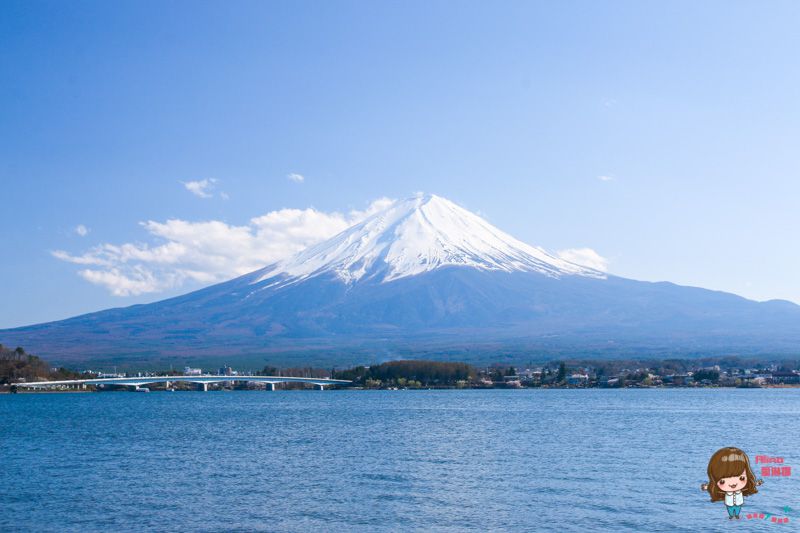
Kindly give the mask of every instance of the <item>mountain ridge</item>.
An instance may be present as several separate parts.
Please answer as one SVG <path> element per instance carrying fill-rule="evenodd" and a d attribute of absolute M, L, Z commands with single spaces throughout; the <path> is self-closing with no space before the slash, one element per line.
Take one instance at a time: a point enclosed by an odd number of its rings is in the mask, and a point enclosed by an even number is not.
<path fill-rule="evenodd" d="M 591 353 L 609 357 L 628 355 L 791 354 L 800 343 L 800 307 L 788 301 L 756 302 L 728 293 L 661 282 L 653 283 L 626 279 L 576 265 L 511 237 L 474 214 L 439 196 L 422 195 L 399 201 L 328 240 L 311 247 L 290 258 L 239 277 L 180 296 L 148 304 L 104 310 L 59 321 L 0 331 L 0 343 L 23 346 L 57 363 L 170 362 L 220 357 L 233 364 L 237 359 L 329 363 L 367 363 L 393 356 L 458 358 L 473 362 L 490 362 L 512 354 L 550 357 Z"/>

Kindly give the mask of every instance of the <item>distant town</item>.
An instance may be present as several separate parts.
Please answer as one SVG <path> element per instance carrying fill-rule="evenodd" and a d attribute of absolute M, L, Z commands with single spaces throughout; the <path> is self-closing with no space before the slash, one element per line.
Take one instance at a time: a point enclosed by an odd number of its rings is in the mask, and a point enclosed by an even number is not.
<path fill-rule="evenodd" d="M 698 359 L 630 360 L 565 360 L 515 366 L 498 364 L 480 367 L 458 362 L 402 360 L 345 369 L 283 368 L 267 365 L 260 369 L 236 369 L 228 365 L 212 368 L 191 367 L 151 372 L 113 372 L 87 369 L 77 370 L 50 367 L 43 360 L 19 347 L 12 349 L 0 345 L 0 390 L 9 391 L 26 382 L 110 378 L 139 378 L 160 376 L 193 377 L 210 376 L 272 376 L 347 380 L 353 383 L 348 388 L 373 389 L 469 388 L 639 388 L 666 387 L 732 387 L 747 388 L 800 386 L 800 360 L 763 361 L 733 357 Z M 290 383 L 270 384 L 231 380 L 213 384 L 210 389 L 258 389 L 271 388 L 297 389 L 307 387 L 307 383 Z M 191 382 L 177 379 L 165 385 L 171 390 L 190 390 L 194 388 Z M 114 390 L 113 386 L 82 387 L 82 390 Z"/>
<path fill-rule="evenodd" d="M 480 368 L 460 363 L 438 363 L 434 365 L 463 364 L 461 375 L 443 379 L 428 379 L 421 382 L 415 377 L 421 374 L 415 366 L 432 364 L 430 362 L 402 361 L 390 362 L 374 367 L 363 367 L 335 373 L 335 378 L 348 379 L 365 388 L 412 388 L 421 386 L 440 385 L 463 388 L 619 388 L 680 387 L 732 387 L 753 388 L 775 386 L 800 386 L 800 361 L 765 362 L 757 363 L 727 357 L 724 361 L 712 363 L 694 360 L 667 360 L 642 362 L 622 361 L 557 361 L 521 367 L 496 365 Z M 393 367 L 399 367 L 395 375 L 386 372 Z"/>
<path fill-rule="evenodd" d="M 595 387 L 610 388 L 633 387 L 701 387 L 705 386 L 734 387 L 759 387 L 775 385 L 800 385 L 800 372 L 775 364 L 745 368 L 736 368 L 722 369 L 719 365 L 705 366 L 688 365 L 690 369 L 675 372 L 646 366 L 624 369 L 610 374 L 603 371 L 603 365 L 591 365 L 575 368 L 568 368 L 565 364 L 554 371 L 550 367 L 528 368 L 515 372 L 513 368 L 503 378 L 505 385 L 512 387 Z M 481 383 L 496 385 L 498 381 L 496 372 L 487 371 Z"/>

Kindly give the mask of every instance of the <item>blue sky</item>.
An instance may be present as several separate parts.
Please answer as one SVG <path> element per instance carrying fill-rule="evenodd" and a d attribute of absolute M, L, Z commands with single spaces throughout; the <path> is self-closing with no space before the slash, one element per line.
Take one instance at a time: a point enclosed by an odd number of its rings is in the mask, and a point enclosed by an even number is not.
<path fill-rule="evenodd" d="M 756 299 L 784 298 L 799 302 L 798 261 L 800 107 L 797 98 L 800 76 L 800 4 L 793 2 L 111 2 L 8 2 L 0 3 L 0 242 L 6 259 L 0 263 L 0 327 L 11 327 L 180 294 L 299 247 L 359 218 L 382 198 L 401 198 L 420 190 L 439 194 L 487 217 L 489 221 L 522 240 L 554 251 L 589 248 L 607 260 L 610 273 L 645 280 L 665 280 L 734 292 Z"/>

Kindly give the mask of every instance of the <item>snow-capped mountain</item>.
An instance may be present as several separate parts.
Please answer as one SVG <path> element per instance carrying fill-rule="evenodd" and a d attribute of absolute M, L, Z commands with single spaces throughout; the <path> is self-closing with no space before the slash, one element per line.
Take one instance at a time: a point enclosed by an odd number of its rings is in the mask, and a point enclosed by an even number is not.
<path fill-rule="evenodd" d="M 800 341 L 800 306 L 780 301 L 754 302 L 735 295 L 666 283 L 641 282 L 608 275 L 561 259 L 507 235 L 478 216 L 439 196 L 421 195 L 398 202 L 345 231 L 286 260 L 232 280 L 168 300 L 89 314 L 53 323 L 0 331 L 0 343 L 25 348 L 54 362 L 131 363 L 156 367 L 200 359 L 207 361 L 317 365 L 367 363 L 392 357 L 424 357 L 486 362 L 505 360 L 517 362 L 546 357 L 677 356 L 716 354 L 795 354 Z"/>
<path fill-rule="evenodd" d="M 566 275 L 578 275 L 599 278 L 606 277 L 603 273 L 560 259 L 539 248 L 528 245 L 499 230 L 478 216 L 446 199 L 433 195 L 419 195 L 397 202 L 327 241 L 309 248 L 286 260 L 261 270 L 254 283 L 280 275 L 286 275 L 285 283 L 294 283 L 320 274 L 331 273 L 346 283 L 356 282 L 364 278 L 388 282 L 450 266 L 468 267 L 480 270 L 511 272 L 536 272 L 556 278 Z"/>

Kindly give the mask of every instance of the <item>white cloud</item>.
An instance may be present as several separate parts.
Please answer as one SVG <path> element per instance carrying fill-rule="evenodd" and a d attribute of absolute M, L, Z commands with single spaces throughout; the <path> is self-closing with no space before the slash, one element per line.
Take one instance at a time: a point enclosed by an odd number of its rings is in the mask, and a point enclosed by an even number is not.
<path fill-rule="evenodd" d="M 61 250 L 57 250 L 50 253 L 55 257 L 62 260 L 76 264 L 87 265 L 99 265 L 110 266 L 106 261 L 97 256 L 88 254 L 80 256 L 73 256 L 66 252 Z"/>
<path fill-rule="evenodd" d="M 601 255 L 591 248 L 572 248 L 557 251 L 557 256 L 560 258 L 570 262 L 604 272 L 608 272 L 609 260 Z"/>
<path fill-rule="evenodd" d="M 212 191 L 217 180 L 212 178 L 210 179 L 206 179 L 193 181 L 181 182 L 188 191 L 201 198 L 210 198 L 213 196 Z"/>
<path fill-rule="evenodd" d="M 294 182 L 298 183 L 302 183 L 305 181 L 305 177 L 303 175 L 296 173 L 291 173 L 287 175 L 287 179 Z"/>
<path fill-rule="evenodd" d="M 601 175 L 597 177 L 601 181 L 607 182 L 609 181 L 613 181 L 615 178 L 613 176 L 605 175 Z"/>
<path fill-rule="evenodd" d="M 139 266 L 134 266 L 125 273 L 116 268 L 111 268 L 107 270 L 95 270 L 87 269 L 79 271 L 79 275 L 88 281 L 95 284 L 104 286 L 113 294 L 117 296 L 124 296 L 135 295 L 162 290 L 168 287 L 170 283 L 165 283 L 157 279 L 152 272 Z"/>
<path fill-rule="evenodd" d="M 325 212 L 314 209 L 281 209 L 253 218 L 245 225 L 238 226 L 215 220 L 195 222 L 171 218 L 163 222 L 149 221 L 141 223 L 151 242 L 98 245 L 76 256 L 59 249 L 51 253 L 55 258 L 75 264 L 91 267 L 78 272 L 88 282 L 106 287 L 113 295 L 124 296 L 158 292 L 180 286 L 186 282 L 213 283 L 247 273 L 275 262 L 338 233 L 389 205 L 393 200 L 382 198 L 374 201 L 364 210 L 352 210 L 348 213 Z"/>
<path fill-rule="evenodd" d="M 74 228 L 75 233 L 80 236 L 84 238 L 88 234 L 90 230 L 85 225 L 81 224 L 80 224 Z"/>

